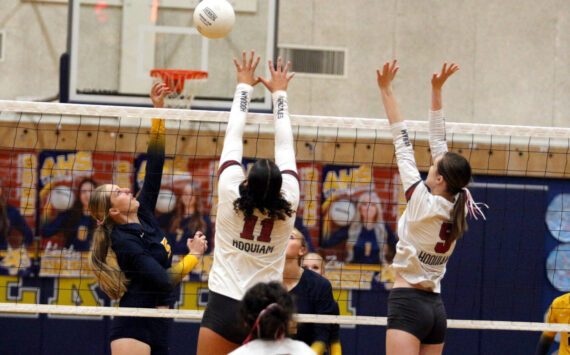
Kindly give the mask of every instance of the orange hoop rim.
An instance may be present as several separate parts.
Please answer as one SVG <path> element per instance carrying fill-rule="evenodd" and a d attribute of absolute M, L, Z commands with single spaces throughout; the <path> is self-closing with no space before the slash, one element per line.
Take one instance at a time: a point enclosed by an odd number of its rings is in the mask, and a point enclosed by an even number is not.
<path fill-rule="evenodd" d="M 184 84 L 185 80 L 199 80 L 208 78 L 208 73 L 204 71 L 191 70 L 171 69 L 153 69 L 150 73 L 152 77 L 161 79 L 173 90 L 179 93 L 184 89 Z"/>

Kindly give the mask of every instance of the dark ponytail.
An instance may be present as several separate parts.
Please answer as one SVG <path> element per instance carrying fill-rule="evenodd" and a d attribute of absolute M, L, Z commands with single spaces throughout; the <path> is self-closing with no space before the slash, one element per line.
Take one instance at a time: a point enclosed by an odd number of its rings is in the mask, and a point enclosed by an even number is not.
<path fill-rule="evenodd" d="M 287 333 L 288 326 L 295 309 L 293 299 L 280 283 L 274 281 L 267 283 L 258 283 L 248 290 L 241 302 L 240 309 L 241 315 L 250 331 L 250 335 L 246 341 L 258 338 L 268 340 L 273 340 L 283 338 Z"/>
<path fill-rule="evenodd" d="M 294 212 L 291 208 L 291 204 L 281 196 L 282 177 L 279 169 L 276 164 L 267 159 L 260 159 L 254 164 L 249 173 L 246 181 L 241 184 L 239 188 L 240 197 L 234 201 L 234 210 L 243 212 L 246 217 L 251 217 L 256 209 L 270 218 L 285 220 L 286 216 L 291 217 Z"/>
<path fill-rule="evenodd" d="M 446 152 L 437 165 L 438 173 L 443 177 L 446 182 L 446 192 L 452 195 L 457 195 L 451 215 L 451 222 L 452 226 L 450 235 L 451 241 L 454 241 L 463 235 L 468 228 L 466 217 L 466 212 L 467 192 L 463 189 L 471 180 L 471 168 L 468 161 L 462 156 L 456 153 L 450 152 Z"/>

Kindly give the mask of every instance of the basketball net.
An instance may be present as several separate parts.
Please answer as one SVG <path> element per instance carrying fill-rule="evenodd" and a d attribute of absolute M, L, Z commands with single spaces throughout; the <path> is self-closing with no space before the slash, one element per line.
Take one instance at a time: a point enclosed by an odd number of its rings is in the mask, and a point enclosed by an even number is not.
<path fill-rule="evenodd" d="M 167 69 L 155 69 L 150 72 L 154 82 L 161 81 L 165 83 L 173 92 L 165 97 L 165 106 L 169 108 L 190 109 L 192 101 L 199 89 L 200 84 L 204 82 L 208 77 L 208 73 L 203 71 Z"/>

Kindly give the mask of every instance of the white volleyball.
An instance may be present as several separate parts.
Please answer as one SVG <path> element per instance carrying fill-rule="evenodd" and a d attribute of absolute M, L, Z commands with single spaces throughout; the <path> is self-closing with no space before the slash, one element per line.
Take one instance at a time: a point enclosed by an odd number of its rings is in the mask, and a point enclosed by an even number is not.
<path fill-rule="evenodd" d="M 172 190 L 166 189 L 160 189 L 156 205 L 156 210 L 160 213 L 168 213 L 172 211 L 175 207 L 176 203 L 176 197 Z"/>
<path fill-rule="evenodd" d="M 356 210 L 354 204 L 347 200 L 340 200 L 335 202 L 330 206 L 329 214 L 334 223 L 340 226 L 345 226 L 349 224 L 353 221 L 355 214 Z"/>
<path fill-rule="evenodd" d="M 51 204 L 54 209 L 59 210 L 66 210 L 72 207 L 75 199 L 75 196 L 69 186 L 60 185 L 51 190 L 49 197 L 49 204 Z"/>
<path fill-rule="evenodd" d="M 211 39 L 221 38 L 227 35 L 233 28 L 235 21 L 235 14 L 232 6 L 227 0 L 204 0 L 197 5 L 194 11 L 193 18 L 194 25 L 199 32 L 204 36 Z"/>

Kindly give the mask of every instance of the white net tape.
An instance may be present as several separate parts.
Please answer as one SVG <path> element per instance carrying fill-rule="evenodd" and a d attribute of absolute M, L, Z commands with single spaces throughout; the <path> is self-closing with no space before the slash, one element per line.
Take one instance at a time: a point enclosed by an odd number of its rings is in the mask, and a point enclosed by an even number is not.
<path fill-rule="evenodd" d="M 204 311 L 188 310 L 108 307 L 68 306 L 45 305 L 35 304 L 22 304 L 0 303 L 0 313 L 11 313 L 34 314 L 38 313 L 64 315 L 99 316 L 119 316 L 144 317 L 201 320 Z M 531 322 L 490 321 L 480 320 L 455 320 L 449 319 L 448 328 L 467 329 L 496 330 L 530 331 L 570 332 L 570 324 L 551 324 Z M 302 323 L 315 323 L 349 325 L 386 326 L 387 322 L 387 317 L 357 316 L 341 316 L 306 314 L 295 314 L 295 321 Z"/>

